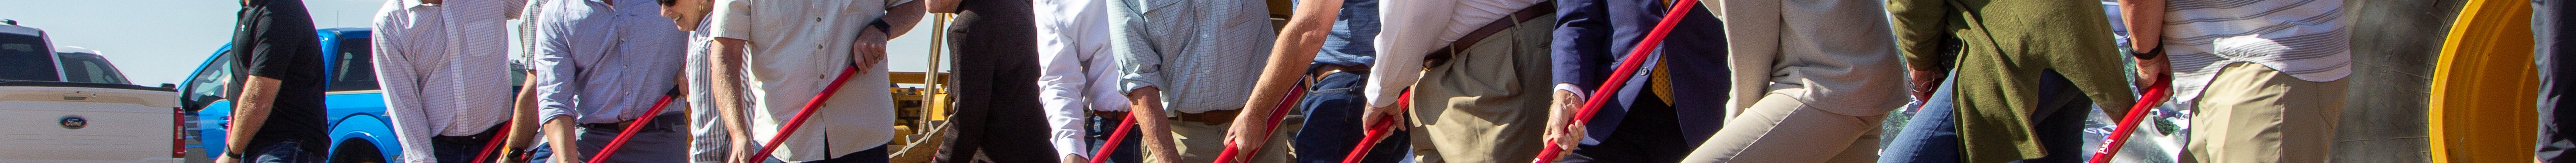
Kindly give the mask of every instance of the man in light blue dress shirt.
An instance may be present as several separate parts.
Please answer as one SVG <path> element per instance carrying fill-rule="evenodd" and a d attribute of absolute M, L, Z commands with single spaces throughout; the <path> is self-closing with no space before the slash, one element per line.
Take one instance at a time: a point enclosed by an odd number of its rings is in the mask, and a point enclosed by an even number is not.
<path fill-rule="evenodd" d="M 673 28 L 673 22 L 661 17 L 654 1 L 634 0 L 559 0 L 537 5 L 544 13 L 535 15 L 533 56 L 530 68 L 535 69 L 536 88 L 544 141 L 552 145 L 537 149 L 536 162 L 569 162 L 586 161 L 594 155 L 612 150 L 618 153 L 608 162 L 685 162 L 688 133 L 681 131 L 688 121 L 679 109 L 667 108 L 656 117 L 643 117 L 653 104 L 671 92 L 677 84 L 685 55 L 686 33 Z M 629 125 L 644 125 L 619 149 L 602 149 Z M 630 122 L 643 118 L 656 118 L 653 122 L 640 124 Z"/>
<path fill-rule="evenodd" d="M 1268 20 L 1266 4 L 1253 1 L 1134 0 L 1111 0 L 1108 9 L 1111 31 L 1111 52 L 1117 56 L 1122 75 L 1120 81 L 1121 89 L 1126 91 L 1138 119 L 1148 158 L 1182 162 L 1212 162 L 1223 146 L 1222 140 L 1249 94 L 1275 35 Z M 1286 149 L 1260 149 L 1262 159 L 1285 159 Z M 1170 117 L 1180 122 L 1169 122 L 1164 117 Z M 1256 161 L 1257 162 L 1282 162 L 1286 160 Z"/>

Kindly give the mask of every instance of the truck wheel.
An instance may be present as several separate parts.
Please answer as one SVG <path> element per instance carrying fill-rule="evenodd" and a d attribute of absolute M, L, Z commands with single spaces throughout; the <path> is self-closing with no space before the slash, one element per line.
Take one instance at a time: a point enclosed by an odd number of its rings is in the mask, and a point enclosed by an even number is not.
<path fill-rule="evenodd" d="M 384 158 L 379 150 L 371 142 L 354 140 L 350 140 L 337 147 L 335 147 L 330 158 L 330 163 L 385 163 Z"/>

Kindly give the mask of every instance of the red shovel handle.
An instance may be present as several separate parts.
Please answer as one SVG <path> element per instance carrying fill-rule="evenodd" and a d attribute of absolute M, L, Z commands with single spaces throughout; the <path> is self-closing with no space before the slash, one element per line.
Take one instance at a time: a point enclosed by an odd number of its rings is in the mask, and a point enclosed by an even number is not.
<path fill-rule="evenodd" d="M 503 143 L 506 138 L 512 127 L 508 127 L 514 122 L 505 121 L 500 125 L 503 126 L 496 129 L 498 130 L 491 140 L 487 141 L 484 148 L 478 153 L 475 159 L 470 162 L 474 163 L 485 163 L 490 161 L 496 150 L 505 145 Z"/>
<path fill-rule="evenodd" d="M 1116 149 L 1123 139 L 1136 125 L 1136 119 L 1133 114 L 1136 110 L 1131 110 L 1127 115 L 1123 116 L 1121 122 L 1117 123 L 1118 127 L 1110 134 L 1108 138 L 1103 144 L 1098 151 L 1093 154 L 1093 157 L 1089 158 L 1089 163 L 1103 163 L 1107 160 L 1109 155 Z"/>
<path fill-rule="evenodd" d="M 1345 163 L 1359 163 L 1364 157 L 1378 141 L 1382 140 L 1400 118 L 1396 116 L 1388 116 L 1386 117 L 1381 117 L 1379 121 L 1370 125 L 1367 129 L 1364 137 L 1345 157 L 1342 162 Z M 1412 93 L 1408 91 L 1399 97 L 1394 111 L 1398 112 L 1402 112 L 1406 110 Z"/>
<path fill-rule="evenodd" d="M 675 87 L 668 91 L 652 106 L 639 118 L 625 127 L 620 134 L 613 139 L 596 155 L 586 161 L 588 163 L 605 163 L 606 159 L 615 154 L 636 133 L 644 126 L 649 124 L 673 101 L 674 97 L 680 93 L 678 88 Z"/>
<path fill-rule="evenodd" d="M 1306 91 L 1305 81 L 1300 81 L 1301 84 L 1294 85 L 1288 95 L 1272 111 L 1266 122 L 1268 127 L 1262 130 L 1258 133 L 1243 133 L 1246 134 L 1267 134 L 1274 130 L 1280 125 L 1282 120 L 1289 111 L 1294 110 L 1288 108 L 1293 108 L 1302 97 Z M 1239 149 L 1238 142 L 1228 141 L 1223 151 L 1219 154 L 1214 163 L 1233 163 L 1237 161 L 1235 156 L 1241 153 L 1257 153 L 1259 149 L 1252 149 L 1248 151 Z M 1251 156 L 1246 156 L 1243 160 L 1249 160 Z"/>
<path fill-rule="evenodd" d="M 2091 163 L 2107 163 L 2119 150 L 2126 143 L 2132 132 L 2144 117 L 2145 113 L 2169 96 L 2170 81 L 2156 81 L 2147 87 L 2146 91 L 2133 107 L 2128 111 L 2115 130 L 2104 143 L 2102 148 L 2087 162 Z"/>
<path fill-rule="evenodd" d="M 1606 81 L 1596 89 L 1570 121 L 1569 125 L 1580 125 L 1587 121 L 1603 105 L 1625 84 L 1643 63 L 1668 33 L 1674 28 L 1690 9 L 1700 1 L 1683 0 L 1676 3 L 1650 32 L 1620 64 Z M 1544 163 L 1553 162 L 1566 148 L 1558 145 L 1556 138 L 1549 138 L 1534 163 Z"/>
<path fill-rule="evenodd" d="M 846 84 L 848 80 L 860 70 L 854 65 L 845 65 L 846 69 L 840 73 L 819 93 L 806 104 L 788 121 L 784 124 L 777 134 L 773 135 L 769 141 L 763 143 L 762 148 L 754 152 L 752 156 L 743 159 L 759 160 L 766 158 L 784 142 L 783 140 L 794 133 L 807 119 L 811 117 L 813 112 L 817 110 L 840 89 Z"/>

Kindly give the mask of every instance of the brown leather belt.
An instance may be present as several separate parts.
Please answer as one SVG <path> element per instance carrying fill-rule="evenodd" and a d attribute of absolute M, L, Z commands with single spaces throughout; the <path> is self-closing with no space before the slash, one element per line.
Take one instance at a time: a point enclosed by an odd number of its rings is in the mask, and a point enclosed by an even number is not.
<path fill-rule="evenodd" d="M 1237 109 L 1235 110 L 1222 110 L 1208 111 L 1200 113 L 1179 113 L 1176 117 L 1177 121 L 1190 122 L 1196 122 L 1210 124 L 1223 124 L 1230 123 L 1235 120 L 1241 109 Z"/>
<path fill-rule="evenodd" d="M 1314 82 L 1319 81 L 1328 75 L 1336 73 L 1347 72 L 1351 72 L 1364 74 L 1370 70 L 1368 66 L 1350 66 L 1330 64 L 1316 64 L 1318 66 L 1310 68 L 1312 73 L 1308 74 L 1310 78 L 1306 82 Z M 1306 83 L 1310 85 L 1314 83 Z"/>
<path fill-rule="evenodd" d="M 1521 22 L 1531 21 L 1555 12 L 1555 1 L 1542 1 L 1535 5 L 1525 8 L 1511 14 L 1505 19 L 1498 19 L 1461 37 L 1450 45 L 1433 51 L 1426 55 L 1426 61 L 1435 62 L 1453 57 L 1455 52 L 1468 50 L 1475 44 L 1485 38 L 1515 26 Z"/>

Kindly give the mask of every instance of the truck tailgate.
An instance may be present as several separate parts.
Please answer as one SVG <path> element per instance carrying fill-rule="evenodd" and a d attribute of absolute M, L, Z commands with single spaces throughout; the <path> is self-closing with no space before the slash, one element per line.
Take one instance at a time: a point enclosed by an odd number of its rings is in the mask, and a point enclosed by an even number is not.
<path fill-rule="evenodd" d="M 14 86 L 0 85 L 0 148 L 0 160 L 36 162 L 172 162 L 178 159 L 172 157 L 176 93 L 171 91 L 125 88 L 106 88 L 71 86 Z"/>

